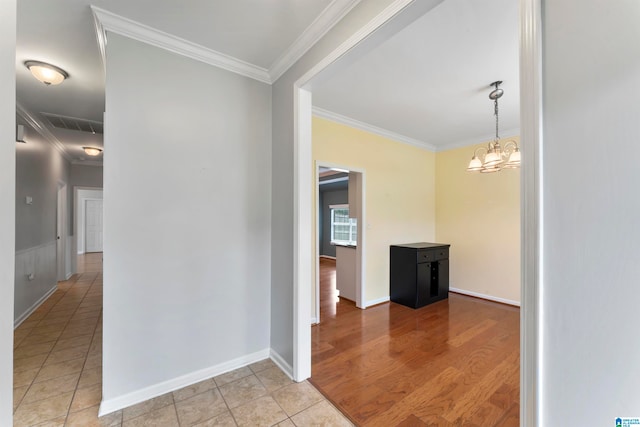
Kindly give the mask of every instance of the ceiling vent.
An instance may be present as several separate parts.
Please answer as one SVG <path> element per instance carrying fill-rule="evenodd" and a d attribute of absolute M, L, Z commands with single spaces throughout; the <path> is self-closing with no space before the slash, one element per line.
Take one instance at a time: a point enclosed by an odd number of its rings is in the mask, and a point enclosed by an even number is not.
<path fill-rule="evenodd" d="M 95 134 L 103 134 L 103 123 L 101 122 L 65 116 L 49 113 L 41 113 L 49 122 L 53 127 L 58 128 L 79 131 Z"/>

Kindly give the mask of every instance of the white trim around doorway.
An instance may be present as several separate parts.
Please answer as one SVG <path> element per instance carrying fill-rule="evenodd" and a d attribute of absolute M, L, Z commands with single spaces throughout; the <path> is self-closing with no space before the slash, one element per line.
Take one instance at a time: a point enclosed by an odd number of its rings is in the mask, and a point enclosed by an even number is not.
<path fill-rule="evenodd" d="M 358 226 L 356 252 L 356 307 L 363 309 L 370 305 L 365 299 L 366 273 L 366 179 L 366 173 L 364 169 L 356 168 L 342 164 L 322 161 L 316 161 L 314 174 L 315 180 L 315 195 L 316 211 L 313 216 L 316 218 L 314 230 L 315 230 L 315 255 L 314 259 L 315 265 L 315 316 L 311 319 L 312 324 L 320 323 L 320 277 L 319 272 L 320 268 L 319 264 L 320 252 L 320 231 L 318 211 L 320 207 L 319 204 L 319 185 L 320 179 L 319 168 L 322 167 L 345 170 L 360 174 L 361 179 L 360 196 L 359 200 L 360 206 L 357 216 Z"/>
<path fill-rule="evenodd" d="M 542 287 L 542 258 L 540 252 L 543 226 L 540 213 L 542 206 L 541 192 L 542 172 L 541 158 L 542 150 L 542 43 L 541 38 L 542 0 L 520 0 L 520 32 L 521 143 L 524 156 L 522 171 L 521 223 L 523 237 L 521 245 L 522 267 L 521 345 L 520 426 L 533 427 L 538 425 L 540 410 L 540 361 L 541 344 L 539 322 L 539 315 Z M 311 226 L 310 219 L 312 162 L 311 157 L 311 117 L 312 111 L 311 92 L 305 88 L 314 77 L 390 20 L 413 1 L 406 0 L 395 2 L 313 67 L 294 84 L 294 299 L 293 376 L 296 381 L 301 381 L 311 376 L 310 290 L 307 284 L 310 276 Z"/>
<path fill-rule="evenodd" d="M 542 343 L 539 315 L 542 303 L 543 281 L 541 273 L 543 260 L 541 250 L 544 225 L 542 219 L 543 200 L 542 195 L 543 168 L 542 161 L 543 140 L 542 123 L 542 0 L 520 0 L 520 100 L 521 144 L 523 156 L 523 163 L 521 171 L 521 278 L 520 346 L 521 352 L 520 383 L 520 426 L 527 427 L 539 426 L 542 409 L 541 389 Z"/>

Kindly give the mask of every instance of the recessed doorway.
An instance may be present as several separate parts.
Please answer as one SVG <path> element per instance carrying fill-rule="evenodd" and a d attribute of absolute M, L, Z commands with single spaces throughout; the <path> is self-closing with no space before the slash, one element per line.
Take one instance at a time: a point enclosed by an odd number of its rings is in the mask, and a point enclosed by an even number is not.
<path fill-rule="evenodd" d="M 364 258 L 366 237 L 364 193 L 365 177 L 364 171 L 326 161 L 316 161 L 315 207 L 314 212 L 316 250 L 314 256 L 315 276 L 314 289 L 312 293 L 312 324 L 320 323 L 324 315 L 335 316 L 338 312 L 338 305 L 354 305 L 359 308 L 365 308 L 364 273 Z"/>

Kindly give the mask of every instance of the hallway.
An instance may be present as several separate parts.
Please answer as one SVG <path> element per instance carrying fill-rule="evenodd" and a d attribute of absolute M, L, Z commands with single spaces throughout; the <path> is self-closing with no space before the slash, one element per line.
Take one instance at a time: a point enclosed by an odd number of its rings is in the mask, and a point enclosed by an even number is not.
<path fill-rule="evenodd" d="M 385 303 L 362 310 L 349 301 L 338 299 L 335 290 L 335 261 L 320 259 L 321 323 L 312 327 L 312 383 L 358 426 L 439 426 L 515 427 L 519 425 L 519 308 L 452 293 L 448 299 L 416 310 L 393 303 Z"/>
<path fill-rule="evenodd" d="M 352 424 L 308 382 L 293 383 L 269 358 L 234 370 L 107 415 L 101 418 L 97 418 L 102 392 L 102 252 L 78 256 L 78 273 L 69 280 L 58 283 L 58 290 L 15 330 L 14 371 L 14 427 L 44 426 L 51 427 L 129 427 L 148 426 L 157 427 L 190 426 L 306 426 L 319 424 L 348 427 Z"/>
<path fill-rule="evenodd" d="M 78 256 L 78 273 L 66 281 L 59 282 L 57 291 L 21 324 L 14 333 L 14 426 L 29 426 L 48 421 L 48 425 L 91 426 L 91 420 L 97 420 L 98 407 L 101 399 L 102 329 L 102 252 Z M 102 425 L 120 425 L 120 413 L 105 418 Z"/>

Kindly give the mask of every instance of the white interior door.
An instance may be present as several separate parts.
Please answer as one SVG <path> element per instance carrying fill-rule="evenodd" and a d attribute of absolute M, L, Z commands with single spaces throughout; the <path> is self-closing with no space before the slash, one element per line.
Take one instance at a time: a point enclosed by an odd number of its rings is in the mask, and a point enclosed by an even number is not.
<path fill-rule="evenodd" d="M 102 252 L 103 238 L 103 200 L 86 200 L 85 203 L 85 252 Z"/>

